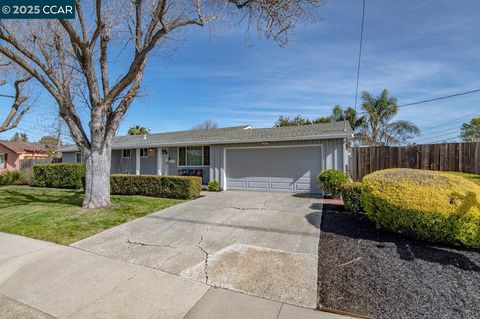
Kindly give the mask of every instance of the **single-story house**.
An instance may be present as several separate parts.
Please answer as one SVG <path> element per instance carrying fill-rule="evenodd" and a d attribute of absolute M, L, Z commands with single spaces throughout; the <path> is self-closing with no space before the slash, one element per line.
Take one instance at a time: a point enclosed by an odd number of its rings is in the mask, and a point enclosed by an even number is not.
<path fill-rule="evenodd" d="M 213 179 L 219 181 L 223 190 L 260 190 L 321 193 L 316 182 L 316 176 L 320 171 L 330 168 L 345 170 L 347 163 L 347 146 L 352 135 L 352 131 L 349 125 L 342 122 L 301 126 L 266 128 L 254 128 L 250 126 L 241 126 L 211 129 L 182 131 L 132 136 L 116 136 L 112 149 L 112 158 L 111 173 L 173 175 L 201 175 L 204 185 Z M 61 148 L 63 162 L 83 162 L 82 155 L 74 144 Z"/>
<path fill-rule="evenodd" d="M 31 159 L 48 158 L 49 155 L 46 149 L 40 145 L 36 143 L 31 143 L 20 141 L 6 141 L 0 140 L 0 172 L 8 170 L 16 170 L 20 169 L 20 161 L 26 159 Z"/>

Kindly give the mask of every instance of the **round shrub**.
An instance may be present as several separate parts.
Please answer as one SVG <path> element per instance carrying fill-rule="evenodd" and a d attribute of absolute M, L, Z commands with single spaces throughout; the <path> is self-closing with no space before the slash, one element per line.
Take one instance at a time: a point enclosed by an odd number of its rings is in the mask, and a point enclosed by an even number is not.
<path fill-rule="evenodd" d="M 480 247 L 480 186 L 473 183 L 461 177 L 446 173 L 430 171 L 409 169 L 389 169 L 375 172 L 363 178 L 362 194 L 361 196 L 368 218 L 375 222 L 377 226 L 423 239 L 434 242 L 440 242 L 471 247 Z"/>
<path fill-rule="evenodd" d="M 341 186 L 341 193 L 342 197 L 346 210 L 355 213 L 364 211 L 363 205 L 361 201 L 361 194 L 362 184 L 358 182 L 352 183 L 346 183 Z"/>
<path fill-rule="evenodd" d="M 348 182 L 349 180 L 348 176 L 342 171 L 334 169 L 323 170 L 320 174 L 319 172 L 318 178 L 319 186 L 326 192 L 333 196 L 334 198 L 338 198 L 341 190 L 341 185 Z"/>
<path fill-rule="evenodd" d="M 210 191 L 218 191 L 216 192 L 220 191 L 220 185 L 219 181 L 218 181 L 214 179 L 214 180 L 209 181 L 209 182 L 207 186 L 207 190 Z"/>

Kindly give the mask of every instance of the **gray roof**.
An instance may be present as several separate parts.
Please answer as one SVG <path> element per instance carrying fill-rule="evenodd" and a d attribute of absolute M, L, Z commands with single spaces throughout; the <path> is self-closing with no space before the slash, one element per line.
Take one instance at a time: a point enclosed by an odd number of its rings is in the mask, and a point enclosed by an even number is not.
<path fill-rule="evenodd" d="M 322 139 L 351 137 L 352 133 L 352 129 L 347 122 L 346 131 L 344 122 L 337 122 L 333 123 L 327 123 L 310 125 L 286 127 L 262 128 L 253 128 L 250 126 L 241 126 L 211 129 L 181 131 L 143 135 L 130 136 L 130 135 L 116 137 L 112 149 L 136 148 L 168 146 L 188 145 L 211 144 L 227 144 L 257 142 L 267 142 L 287 140 L 299 140 Z M 61 152 L 70 152 L 79 150 L 76 145 L 68 145 L 58 150 Z"/>

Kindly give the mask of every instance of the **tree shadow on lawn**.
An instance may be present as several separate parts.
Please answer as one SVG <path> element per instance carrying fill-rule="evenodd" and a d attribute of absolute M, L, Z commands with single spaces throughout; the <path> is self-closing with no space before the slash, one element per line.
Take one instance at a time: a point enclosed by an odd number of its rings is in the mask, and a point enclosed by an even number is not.
<path fill-rule="evenodd" d="M 480 266 L 464 254 L 468 252 L 480 252 L 480 249 L 474 249 L 437 245 L 433 246 L 433 244 L 420 240 L 410 238 L 397 234 L 378 229 L 362 214 L 356 214 L 343 211 L 343 206 L 335 205 L 324 205 L 322 214 L 321 231 L 320 240 L 323 233 L 331 233 L 355 239 L 360 239 L 375 242 L 377 247 L 381 249 L 386 247 L 385 243 L 393 243 L 400 258 L 406 261 L 412 261 L 418 258 L 419 259 L 433 263 L 452 266 L 467 271 L 480 272 Z M 318 228 L 318 212 L 313 212 L 304 217 L 313 225 Z M 316 209 L 319 207 L 311 207 Z"/>
<path fill-rule="evenodd" d="M 30 204 L 40 203 L 51 204 L 66 204 L 74 206 L 81 207 L 83 200 L 83 196 L 82 192 L 77 192 L 74 190 L 59 191 L 57 196 L 50 193 L 46 192 L 42 194 L 36 195 L 29 194 L 25 192 L 19 191 L 12 189 L 6 189 L 1 191 L 8 195 L 4 198 L 0 199 L 0 209 L 5 208 L 25 205 Z M 76 193 L 67 195 L 67 191 Z"/>

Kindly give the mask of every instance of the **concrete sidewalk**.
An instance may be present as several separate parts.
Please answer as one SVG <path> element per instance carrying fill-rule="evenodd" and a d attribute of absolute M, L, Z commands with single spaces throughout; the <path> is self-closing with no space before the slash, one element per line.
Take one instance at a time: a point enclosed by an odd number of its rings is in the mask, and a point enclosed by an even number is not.
<path fill-rule="evenodd" d="M 14 235 L 0 233 L 0 318 L 170 318 L 332 318 L 346 318 L 341 316 L 285 304 L 222 289 L 216 289 L 202 283 L 160 271 L 104 257 L 72 247 L 63 246 Z"/>

